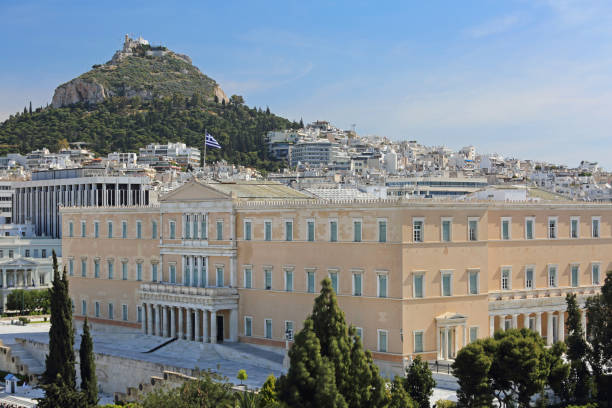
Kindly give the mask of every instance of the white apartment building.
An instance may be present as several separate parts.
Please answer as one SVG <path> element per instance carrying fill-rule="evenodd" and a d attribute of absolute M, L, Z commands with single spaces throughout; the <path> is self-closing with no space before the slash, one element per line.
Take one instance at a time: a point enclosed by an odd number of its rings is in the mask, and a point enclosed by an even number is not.
<path fill-rule="evenodd" d="M 200 167 L 201 155 L 199 148 L 189 147 L 182 143 L 169 143 L 164 145 L 158 144 L 149 144 L 144 148 L 139 148 L 138 162 L 142 164 L 153 164 L 162 161 L 175 161 L 178 165 L 186 167 L 189 164 L 193 167 Z"/>

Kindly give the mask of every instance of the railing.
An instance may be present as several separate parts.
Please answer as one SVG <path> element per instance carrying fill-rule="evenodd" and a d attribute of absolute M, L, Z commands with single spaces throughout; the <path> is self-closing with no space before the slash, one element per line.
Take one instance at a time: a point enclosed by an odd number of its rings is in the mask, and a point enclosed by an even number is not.
<path fill-rule="evenodd" d="M 230 296 L 239 294 L 237 288 L 221 287 L 193 287 L 167 283 L 144 283 L 146 284 L 141 284 L 140 289 L 142 292 L 159 293 L 186 295 L 205 296 L 209 297 Z"/>
<path fill-rule="evenodd" d="M 602 288 L 598 285 L 590 285 L 592 286 L 566 287 L 545 288 L 514 290 L 489 292 L 489 300 L 495 301 L 496 300 L 511 300 L 516 299 L 539 298 L 557 296 L 563 296 L 568 293 L 578 294 L 593 294 L 598 292 Z"/>
<path fill-rule="evenodd" d="M 452 364 L 445 362 L 441 362 L 437 360 L 435 361 L 429 361 L 428 364 L 431 371 L 437 373 L 442 373 L 451 375 L 452 373 Z"/>

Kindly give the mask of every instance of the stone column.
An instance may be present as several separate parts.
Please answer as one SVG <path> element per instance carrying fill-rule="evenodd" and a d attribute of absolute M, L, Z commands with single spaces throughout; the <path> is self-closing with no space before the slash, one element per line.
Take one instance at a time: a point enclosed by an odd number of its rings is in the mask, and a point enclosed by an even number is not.
<path fill-rule="evenodd" d="M 505 327 L 506 315 L 500 315 L 500 326 L 499 330 L 501 331 L 505 331 Z"/>
<path fill-rule="evenodd" d="M 236 261 L 236 257 L 237 256 L 233 255 L 230 258 L 230 286 L 232 287 L 236 287 L 237 285 L 237 278 Z"/>
<path fill-rule="evenodd" d="M 157 333 L 158 336 L 162 337 L 164 336 L 163 323 L 164 323 L 163 310 L 161 305 L 157 305 L 157 314 L 158 318 L 157 325 L 158 328 Z"/>
<path fill-rule="evenodd" d="M 176 311 L 175 307 L 171 307 L 170 312 L 171 313 L 170 320 L 170 335 L 173 339 L 174 338 L 176 337 Z"/>
<path fill-rule="evenodd" d="M 518 316 L 517 314 L 513 314 L 512 317 L 512 327 L 513 329 L 517 329 L 518 327 Z"/>
<path fill-rule="evenodd" d="M 159 336 L 160 332 L 160 320 L 159 305 L 155 305 L 154 307 L 155 311 L 155 319 L 154 328 L 152 332 L 152 334 L 157 335 Z"/>
<path fill-rule="evenodd" d="M 147 326 L 145 318 L 146 310 L 146 304 L 144 303 L 142 303 L 141 308 L 141 318 L 142 330 L 143 334 L 147 335 Z"/>
<path fill-rule="evenodd" d="M 147 317 L 146 315 L 147 321 L 147 333 L 148 335 L 152 335 L 153 334 L 152 319 L 152 306 L 149 302 L 149 304 L 147 304 Z"/>
<path fill-rule="evenodd" d="M 3 269 L 2 272 L 2 287 L 5 288 L 7 287 L 7 271 Z M 584 316 L 584 313 L 583 314 Z"/>
<path fill-rule="evenodd" d="M 542 318 L 542 312 L 536 312 L 536 321 L 535 326 L 536 324 L 536 330 L 538 334 L 542 335 L 542 321 L 541 316 Z"/>
<path fill-rule="evenodd" d="M 192 309 L 190 308 L 186 308 L 187 329 L 188 335 L 187 340 L 191 341 L 193 337 L 193 333 L 192 314 Z"/>
<path fill-rule="evenodd" d="M 210 329 L 210 342 L 214 345 L 217 341 L 217 333 L 216 314 L 216 310 L 212 310 L 214 311 L 211 311 Z"/>
<path fill-rule="evenodd" d="M 564 338 L 565 330 L 565 312 L 563 311 L 559 311 L 558 326 L 558 341 L 563 342 L 565 337 Z"/>
<path fill-rule="evenodd" d="M 462 325 L 463 337 L 463 346 L 461 347 L 465 347 L 466 346 L 468 342 L 467 335 L 466 324 L 464 324 Z"/>
<path fill-rule="evenodd" d="M 209 337 L 208 330 L 208 312 L 205 308 L 203 311 L 202 309 L 202 331 L 203 333 L 202 340 L 204 343 L 208 342 L 208 335 Z"/>
<path fill-rule="evenodd" d="M 164 306 L 164 337 L 170 337 L 171 332 L 169 315 L 170 311 L 170 307 L 168 306 Z"/>
<path fill-rule="evenodd" d="M 437 355 L 437 359 L 439 360 L 443 359 L 442 351 L 442 347 L 440 327 L 436 327 L 436 333 L 437 331 L 436 339 Z"/>
<path fill-rule="evenodd" d="M 238 341 L 238 310 L 236 309 L 230 309 L 230 315 L 229 319 L 230 329 L 230 341 L 234 342 Z"/>
<path fill-rule="evenodd" d="M 179 326 L 178 331 L 179 329 L 178 337 L 179 339 L 183 339 L 184 337 L 184 320 L 183 309 L 182 307 L 178 307 L 177 309 L 178 315 L 178 320 Z"/>
<path fill-rule="evenodd" d="M 547 313 L 546 311 L 547 317 L 547 335 L 546 344 L 549 346 L 553 344 L 553 313 L 552 311 L 548 311 Z"/>
<path fill-rule="evenodd" d="M 586 339 L 586 335 L 587 331 L 586 330 L 587 326 L 586 313 L 586 309 L 582 309 L 580 310 L 581 314 L 581 321 L 584 334 L 584 335 Z"/>
<path fill-rule="evenodd" d="M 528 329 L 529 327 L 529 314 L 527 313 L 523 313 L 523 327 Z"/>
<path fill-rule="evenodd" d="M 449 356 L 449 346 L 448 348 L 449 340 L 448 342 L 449 336 L 449 330 L 448 326 L 444 328 L 445 337 L 444 340 L 444 346 L 443 348 L 444 352 L 444 356 L 443 356 L 445 360 L 448 360 Z"/>
<path fill-rule="evenodd" d="M 200 313 L 199 309 L 194 309 L 194 322 L 195 328 L 194 341 L 199 342 L 201 342 L 201 335 L 200 326 L 201 324 Z"/>

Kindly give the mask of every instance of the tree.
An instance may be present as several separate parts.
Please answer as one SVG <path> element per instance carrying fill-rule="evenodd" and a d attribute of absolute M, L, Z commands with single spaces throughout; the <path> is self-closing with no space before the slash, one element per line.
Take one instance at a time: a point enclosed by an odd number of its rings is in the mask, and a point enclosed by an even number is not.
<path fill-rule="evenodd" d="M 357 392 L 348 392 L 343 394 L 349 407 L 375 407 L 384 406 L 387 402 L 387 398 L 384 379 L 380 376 L 378 367 L 374 364 L 370 351 L 364 351 L 362 346 L 360 337 L 356 334 L 356 330 L 350 326 L 349 333 L 350 339 L 352 344 L 350 354 L 350 372 L 352 375 L 353 390 Z"/>
<path fill-rule="evenodd" d="M 492 407 L 493 396 L 488 376 L 493 360 L 492 356 L 485 352 L 484 343 L 491 342 L 491 339 L 480 339 L 463 347 L 458 353 L 452 366 L 453 370 L 453 375 L 457 378 L 460 389 L 457 392 L 459 407 L 480 408 Z"/>
<path fill-rule="evenodd" d="M 93 351 L 93 343 L 89 328 L 87 317 L 85 317 L 83 328 L 83 333 L 81 336 L 81 342 L 79 351 L 80 361 L 81 385 L 81 389 L 89 406 L 96 407 L 98 400 L 98 389 Z"/>
<path fill-rule="evenodd" d="M 591 347 L 588 354 L 588 360 L 593 372 L 597 397 L 599 401 L 607 401 L 608 406 L 612 406 L 612 376 L 604 374 L 604 368 L 612 366 L 612 271 L 608 271 L 605 281 L 600 293 L 587 299 L 586 303 L 588 324 L 587 325 L 587 335 Z"/>
<path fill-rule="evenodd" d="M 410 396 L 415 402 L 417 407 L 422 408 L 429 408 L 430 406 L 429 401 L 436 383 L 427 362 L 422 360 L 420 356 L 417 356 L 411 365 L 406 370 L 406 377 L 404 381 L 405 387 Z"/>
<path fill-rule="evenodd" d="M 390 394 L 388 408 L 417 408 L 417 406 L 411 398 L 404 386 L 403 378 L 396 376 L 391 384 Z"/>
<path fill-rule="evenodd" d="M 240 386 L 241 385 L 243 385 L 243 381 L 247 380 L 248 378 L 248 376 L 246 370 L 242 369 L 241 368 L 238 372 L 237 377 L 241 382 Z"/>
<path fill-rule="evenodd" d="M 44 398 L 39 399 L 37 407 L 42 408 L 56 408 L 60 407 L 65 408 L 84 408 L 88 407 L 84 394 L 66 385 L 60 375 L 58 374 L 54 382 L 42 386 L 45 392 Z"/>
<path fill-rule="evenodd" d="M 68 281 L 66 275 L 66 268 L 60 275 L 55 251 L 53 251 L 53 265 L 54 277 L 50 291 L 50 304 L 51 314 L 50 321 L 51 325 L 49 333 L 49 352 L 46 358 L 46 365 L 43 377 L 45 383 L 50 384 L 57 381 L 58 375 L 62 382 L 71 389 L 75 389 L 75 374 L 74 335 L 72 320 L 72 305 L 68 293 Z"/>
<path fill-rule="evenodd" d="M 264 407 L 267 407 L 278 403 L 278 396 L 276 390 L 276 378 L 274 375 L 270 374 L 267 378 L 259 392 L 260 399 L 261 403 Z"/>
<path fill-rule="evenodd" d="M 584 404 L 589 401 L 592 387 L 592 377 L 586 363 L 586 358 L 589 351 L 581 321 L 581 313 L 578 306 L 575 294 L 566 294 L 566 300 L 568 317 L 566 323 L 568 335 L 565 341 L 567 348 L 567 357 L 570 363 L 569 375 L 564 387 L 565 395 L 561 395 L 566 402 L 573 402 L 577 404 Z"/>
<path fill-rule="evenodd" d="M 279 400 L 293 408 L 336 408 L 347 407 L 345 399 L 338 391 L 336 385 L 333 365 L 327 358 L 322 356 L 320 342 L 314 330 L 313 320 L 309 317 L 305 320 L 303 329 L 295 336 L 295 341 L 289 352 L 291 364 L 287 374 L 280 377 L 277 383 L 277 389 Z"/>

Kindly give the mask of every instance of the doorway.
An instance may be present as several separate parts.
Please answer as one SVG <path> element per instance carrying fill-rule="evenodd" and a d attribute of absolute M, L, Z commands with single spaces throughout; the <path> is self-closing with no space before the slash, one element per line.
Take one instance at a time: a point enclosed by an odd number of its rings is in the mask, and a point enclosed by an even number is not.
<path fill-rule="evenodd" d="M 224 338 L 224 325 L 223 327 L 224 320 L 223 316 L 219 315 L 216 316 L 217 322 L 217 334 L 216 332 L 217 339 L 217 343 L 222 343 Z"/>

